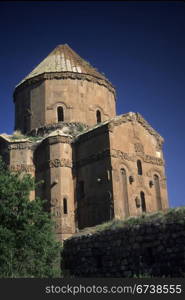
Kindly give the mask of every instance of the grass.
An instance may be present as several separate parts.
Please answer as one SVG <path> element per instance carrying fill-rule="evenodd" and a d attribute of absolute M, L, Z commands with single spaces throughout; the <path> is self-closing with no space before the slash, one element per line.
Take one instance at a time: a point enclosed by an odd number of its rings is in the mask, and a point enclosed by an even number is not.
<path fill-rule="evenodd" d="M 167 223 L 171 222 L 173 223 L 180 224 L 184 223 L 185 225 L 185 206 L 181 207 L 168 209 L 164 211 L 160 211 L 148 214 L 142 214 L 141 216 L 137 217 L 130 217 L 126 219 L 114 219 L 110 221 L 91 227 L 87 227 L 84 229 L 79 231 L 75 236 L 76 237 L 84 235 L 90 235 L 99 233 L 108 230 L 114 230 L 125 227 L 129 227 L 135 225 L 140 225 L 146 223 L 156 223 L 154 222 Z"/>

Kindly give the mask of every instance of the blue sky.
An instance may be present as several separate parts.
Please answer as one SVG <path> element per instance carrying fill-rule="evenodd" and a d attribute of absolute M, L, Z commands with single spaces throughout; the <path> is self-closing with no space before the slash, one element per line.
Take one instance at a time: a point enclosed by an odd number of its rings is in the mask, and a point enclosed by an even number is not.
<path fill-rule="evenodd" d="M 117 92 L 117 113 L 121 114 L 129 111 L 140 112 L 144 117 L 165 139 L 164 152 L 166 163 L 166 170 L 170 207 L 185 205 L 184 155 L 185 151 L 185 38 L 185 3 L 178 1 L 166 1 L 162 2 L 154 1 L 128 1 L 124 2 L 110 1 L 49 1 L 45 2 L 33 1 L 26 2 L 22 1 L 0 1 L 0 36 L 1 40 L 0 53 L 0 78 L 1 82 L 0 97 L 0 132 L 13 132 L 14 116 L 14 108 L 12 96 L 15 85 L 21 80 L 58 45 L 67 43 L 81 56 L 106 75 L 116 88 Z"/>

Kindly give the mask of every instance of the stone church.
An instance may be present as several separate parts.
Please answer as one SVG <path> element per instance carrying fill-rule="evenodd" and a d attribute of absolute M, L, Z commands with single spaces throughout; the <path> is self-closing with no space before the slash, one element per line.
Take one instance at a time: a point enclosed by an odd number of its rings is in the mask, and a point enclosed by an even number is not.
<path fill-rule="evenodd" d="M 47 199 L 47 208 L 51 211 L 56 222 L 56 233 L 60 240 L 68 238 L 80 229 L 96 225 L 114 218 L 120 219 L 152 212 L 168 208 L 168 201 L 163 154 L 162 149 L 163 139 L 148 123 L 140 114 L 131 112 L 118 116 L 116 114 L 116 94 L 113 86 L 106 77 L 84 60 L 66 44 L 57 47 L 26 77 L 17 85 L 14 92 L 15 114 L 15 131 L 12 135 L 0 134 L 0 154 L 9 166 L 10 170 L 14 172 L 19 171 L 29 173 L 35 177 L 36 181 L 44 181 L 30 197 L 38 196 Z"/>

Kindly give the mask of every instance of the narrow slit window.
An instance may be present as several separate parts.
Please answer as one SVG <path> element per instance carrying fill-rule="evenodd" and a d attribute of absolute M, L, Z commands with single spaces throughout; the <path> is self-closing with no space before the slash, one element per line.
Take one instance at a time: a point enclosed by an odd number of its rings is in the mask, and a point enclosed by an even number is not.
<path fill-rule="evenodd" d="M 138 175 L 142 175 L 142 165 L 141 160 L 137 160 L 137 163 Z"/>
<path fill-rule="evenodd" d="M 127 183 L 127 177 L 126 170 L 124 169 L 119 170 L 121 171 L 122 185 L 122 193 L 124 209 L 125 217 L 128 217 L 130 215 L 129 210 L 128 194 Z"/>
<path fill-rule="evenodd" d="M 63 107 L 59 106 L 57 109 L 57 114 L 58 122 L 64 121 L 64 112 Z"/>
<path fill-rule="evenodd" d="M 101 123 L 101 112 L 98 110 L 97 109 L 96 115 L 97 123 Z"/>
<path fill-rule="evenodd" d="M 156 196 L 157 208 L 158 210 L 162 210 L 161 196 L 160 187 L 159 176 L 155 174 L 154 177 L 154 183 Z"/>
<path fill-rule="evenodd" d="M 63 213 L 66 214 L 68 213 L 67 204 L 67 200 L 65 197 L 63 200 Z"/>
<path fill-rule="evenodd" d="M 143 191 L 141 191 L 140 194 L 141 200 L 141 204 L 142 212 L 146 212 L 146 208 L 145 195 Z"/>

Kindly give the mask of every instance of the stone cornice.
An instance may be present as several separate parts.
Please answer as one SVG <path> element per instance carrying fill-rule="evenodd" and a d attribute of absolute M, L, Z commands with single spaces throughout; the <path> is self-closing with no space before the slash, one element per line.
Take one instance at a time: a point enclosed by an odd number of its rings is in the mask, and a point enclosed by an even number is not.
<path fill-rule="evenodd" d="M 60 79 L 84 80 L 88 81 L 101 85 L 105 87 L 111 92 L 115 95 L 116 94 L 115 89 L 111 83 L 107 80 L 105 80 L 95 76 L 83 73 L 79 73 L 71 72 L 65 71 L 67 72 L 58 72 L 44 73 L 28 79 L 24 82 L 16 87 L 14 93 L 14 98 L 18 91 L 26 87 L 45 80 Z M 14 100 L 15 102 L 15 97 Z"/>
<path fill-rule="evenodd" d="M 88 164 L 90 164 L 99 160 L 110 158 L 117 158 L 124 161 L 136 162 L 138 158 L 138 156 L 134 154 L 132 154 L 126 153 L 116 149 L 112 149 L 110 150 L 109 148 L 104 150 L 103 151 L 98 153 L 92 154 L 82 159 L 81 159 L 74 164 L 74 167 L 78 168 Z M 153 165 L 163 166 L 164 165 L 164 161 L 162 159 L 151 156 L 143 153 L 142 156 L 140 154 L 140 158 L 142 158 L 143 162 L 152 164 Z"/>
<path fill-rule="evenodd" d="M 79 129 L 77 128 L 82 127 L 84 128 L 84 130 L 88 129 L 88 126 L 86 124 L 79 122 L 58 122 L 60 123 L 55 123 L 47 124 L 41 127 L 33 129 L 29 132 L 28 131 L 27 135 L 32 136 L 41 136 L 41 137 L 51 133 L 54 131 L 59 130 L 57 129 L 61 130 L 65 127 L 68 127 L 71 135 L 73 131 L 77 131 L 77 133 Z"/>
<path fill-rule="evenodd" d="M 142 162 L 149 163 L 154 165 L 163 166 L 164 164 L 164 160 L 160 158 L 155 157 L 144 153 L 140 153 L 139 155 L 126 153 L 116 149 L 112 149 L 111 152 L 111 156 L 114 158 L 119 158 L 121 159 L 130 161 L 135 162 L 137 161 L 138 157 L 142 159 L 144 161 Z"/>
<path fill-rule="evenodd" d="M 138 122 L 139 123 L 152 135 L 154 135 L 159 145 L 162 146 L 163 142 L 164 144 L 164 139 L 158 134 L 156 130 L 153 129 L 147 121 L 143 118 L 141 114 L 137 113 L 135 114 L 136 116 L 136 118 Z"/>
<path fill-rule="evenodd" d="M 47 139 L 47 143 L 50 145 L 60 143 L 72 144 L 71 143 L 73 139 L 72 137 L 68 136 L 48 136 L 45 140 Z"/>
<path fill-rule="evenodd" d="M 19 150 L 28 149 L 26 150 L 30 149 L 28 150 L 32 149 L 32 142 L 26 141 L 21 141 L 23 142 L 17 141 L 12 141 L 10 142 L 9 142 L 8 146 L 8 150 Z"/>

